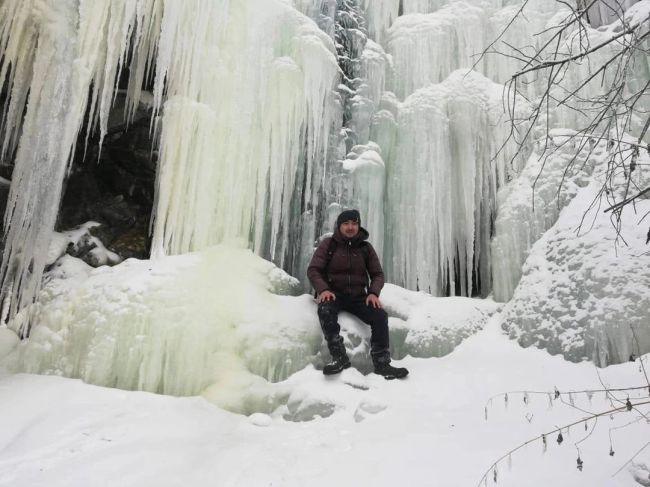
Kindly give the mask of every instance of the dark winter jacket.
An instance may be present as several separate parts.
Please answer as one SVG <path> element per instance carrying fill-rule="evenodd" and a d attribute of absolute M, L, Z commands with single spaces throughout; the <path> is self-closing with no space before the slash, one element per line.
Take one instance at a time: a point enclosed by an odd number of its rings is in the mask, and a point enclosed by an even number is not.
<path fill-rule="evenodd" d="M 372 294 L 379 296 L 384 283 L 384 274 L 378 257 L 373 247 L 366 241 L 370 235 L 361 226 L 359 232 L 352 240 L 344 237 L 337 228 L 333 236 L 323 239 L 316 250 L 309 265 L 307 272 L 308 277 L 317 294 L 327 290 L 333 292 L 357 297 Z M 336 248 L 326 269 L 329 245 L 332 238 L 336 240 Z M 361 245 L 366 246 L 367 258 L 367 265 Z"/>

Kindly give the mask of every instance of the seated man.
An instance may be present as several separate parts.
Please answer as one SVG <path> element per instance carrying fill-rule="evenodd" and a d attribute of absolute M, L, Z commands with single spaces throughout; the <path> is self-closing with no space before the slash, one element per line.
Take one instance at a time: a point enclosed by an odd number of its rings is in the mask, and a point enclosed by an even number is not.
<path fill-rule="evenodd" d="M 395 368 L 390 365 L 388 317 L 379 300 L 379 295 L 384 283 L 384 274 L 376 252 L 368 241 L 369 233 L 360 226 L 360 213 L 356 210 L 346 210 L 338 216 L 334 236 L 322 240 L 315 252 L 308 268 L 308 277 L 316 292 L 320 324 L 333 359 L 331 363 L 325 366 L 323 373 L 327 375 L 340 373 L 344 369 L 351 366 L 340 332 L 338 321 L 338 311 L 348 311 L 371 326 L 371 354 L 375 373 L 383 376 L 387 379 L 402 378 L 409 374 L 406 368 Z"/>

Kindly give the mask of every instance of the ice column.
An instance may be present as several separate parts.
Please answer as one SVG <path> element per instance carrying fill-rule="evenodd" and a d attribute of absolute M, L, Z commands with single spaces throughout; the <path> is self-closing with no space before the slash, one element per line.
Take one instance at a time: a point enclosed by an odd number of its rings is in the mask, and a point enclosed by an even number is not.
<path fill-rule="evenodd" d="M 7 234 L 2 264 L 3 319 L 13 316 L 17 309 L 33 301 L 39 288 L 50 237 L 55 224 L 64 179 L 87 108 L 90 93 L 90 124 L 98 120 L 101 136 L 105 135 L 109 109 L 115 92 L 115 82 L 124 63 L 136 15 L 141 22 L 160 2 L 148 0 L 117 0 L 111 2 L 38 0 L 32 1 L 7 0 L 0 5 L 0 86 L 7 80 L 10 95 L 2 117 L 2 159 L 11 158 L 17 145 L 11 187 L 4 223 Z M 21 119 L 26 104 L 27 108 L 22 124 Z"/>
<path fill-rule="evenodd" d="M 156 79 L 166 78 L 166 101 L 163 112 L 153 245 L 152 253 L 182 253 L 203 248 L 229 238 L 250 239 L 256 252 L 271 258 L 282 266 L 288 251 L 292 215 L 300 214 L 295 205 L 312 199 L 314 163 L 323 159 L 330 123 L 329 100 L 338 72 L 333 43 L 313 22 L 281 3 L 252 0 L 247 2 L 230 2 L 228 15 L 220 15 L 224 7 L 208 1 L 201 16 L 196 16 L 196 9 L 176 6 L 177 11 L 166 11 L 163 20 Z M 157 85 L 154 95 L 158 103 L 163 98 L 163 85 Z M 215 19 L 222 19 L 222 27 L 214 27 Z"/>
<path fill-rule="evenodd" d="M 487 295 L 490 285 L 490 251 L 491 223 L 495 214 L 497 189 L 524 164 L 520 158 L 514 159 L 514 166 L 510 166 L 514 147 L 509 145 L 493 160 L 501 143 L 507 137 L 508 125 L 501 103 L 502 87 L 475 72 L 458 71 L 451 74 L 445 82 L 417 91 L 404 102 L 399 113 L 395 155 L 388 168 L 387 194 L 390 208 L 387 212 L 387 235 L 391 236 L 388 250 L 387 269 L 393 282 L 411 289 L 421 289 L 437 295 L 450 294 L 471 295 L 473 283 L 481 282 L 481 291 Z"/>
<path fill-rule="evenodd" d="M 33 74 L 22 66 L 20 58 L 13 69 L 13 86 L 19 99 L 25 100 L 24 87 L 17 85 L 26 81 L 22 76 L 31 75 L 29 105 L 22 128 L 22 137 L 19 144 L 4 224 L 8 230 L 1 271 L 4 287 L 3 316 L 32 301 L 39 287 L 50 236 L 56 218 L 63 180 L 75 135 L 75 113 L 68 108 L 73 104 L 74 62 L 77 48 L 74 29 L 78 20 L 75 0 L 65 0 L 54 4 L 36 3 L 33 11 L 29 13 L 19 7 L 17 12 L 23 18 L 14 18 L 15 23 L 26 19 L 28 15 L 47 17 L 47 22 L 40 22 L 37 29 L 38 44 L 33 53 Z M 5 141 L 5 147 L 12 145 L 11 139 L 16 136 L 8 130 Z M 21 46 L 12 45 L 9 54 L 21 52 Z M 28 35 L 26 40 L 19 39 L 30 47 L 36 47 Z M 9 127 L 18 125 L 15 120 L 8 120 Z M 23 24 L 23 28 L 35 28 L 31 26 Z M 25 3 L 23 9 L 30 9 Z M 9 3 L 3 7 L 13 7 Z"/>

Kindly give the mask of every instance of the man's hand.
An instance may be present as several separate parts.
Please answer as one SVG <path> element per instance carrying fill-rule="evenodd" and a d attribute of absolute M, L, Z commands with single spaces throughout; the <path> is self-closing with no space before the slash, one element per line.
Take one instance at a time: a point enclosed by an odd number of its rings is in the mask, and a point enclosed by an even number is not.
<path fill-rule="evenodd" d="M 367 306 L 371 306 L 375 308 L 382 308 L 381 302 L 377 296 L 373 294 L 369 294 L 366 299 L 366 302 L 365 300 Z"/>
<path fill-rule="evenodd" d="M 331 292 L 328 290 L 322 291 L 319 295 L 317 300 L 318 304 L 320 304 L 324 302 L 332 300 L 336 300 L 336 296 Z"/>

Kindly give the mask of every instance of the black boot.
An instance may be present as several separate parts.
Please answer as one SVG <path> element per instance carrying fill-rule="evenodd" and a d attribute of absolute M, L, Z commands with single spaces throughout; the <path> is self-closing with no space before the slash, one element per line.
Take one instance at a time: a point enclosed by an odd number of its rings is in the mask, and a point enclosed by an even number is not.
<path fill-rule="evenodd" d="M 390 355 L 388 351 L 384 351 L 380 352 L 374 352 L 371 354 L 375 373 L 382 376 L 387 380 L 391 380 L 396 378 L 400 379 L 406 377 L 409 373 L 406 368 L 397 368 L 390 365 Z"/>
<path fill-rule="evenodd" d="M 350 361 L 347 355 L 343 340 L 343 339 L 339 334 L 334 337 L 328 339 L 328 348 L 332 357 L 332 362 L 326 365 L 323 370 L 323 375 L 332 375 L 340 373 L 343 370 L 350 367 L 351 365 Z"/>

